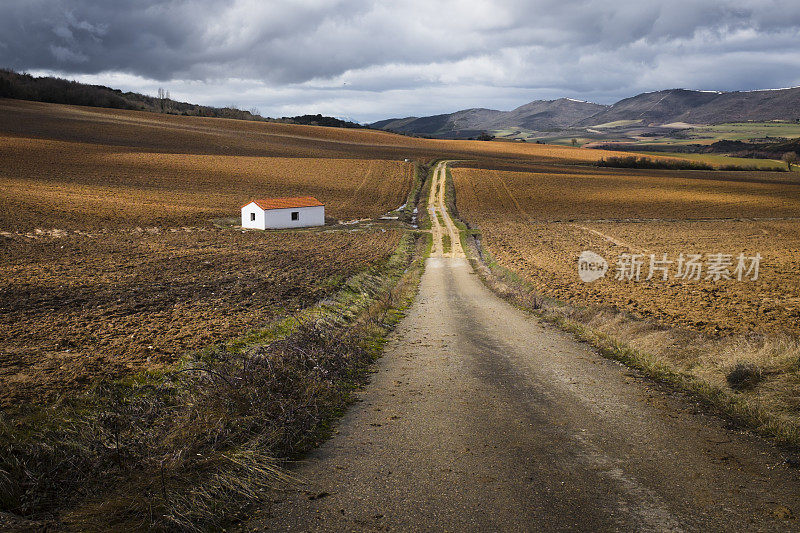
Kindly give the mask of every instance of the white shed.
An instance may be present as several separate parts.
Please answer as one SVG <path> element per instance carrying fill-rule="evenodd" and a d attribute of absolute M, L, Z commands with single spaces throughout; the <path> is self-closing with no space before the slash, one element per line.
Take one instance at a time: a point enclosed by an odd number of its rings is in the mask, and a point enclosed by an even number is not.
<path fill-rule="evenodd" d="M 324 204 L 312 196 L 300 197 L 276 198 L 254 200 L 241 207 L 242 227 L 262 230 L 269 229 L 292 228 L 324 225 Z"/>

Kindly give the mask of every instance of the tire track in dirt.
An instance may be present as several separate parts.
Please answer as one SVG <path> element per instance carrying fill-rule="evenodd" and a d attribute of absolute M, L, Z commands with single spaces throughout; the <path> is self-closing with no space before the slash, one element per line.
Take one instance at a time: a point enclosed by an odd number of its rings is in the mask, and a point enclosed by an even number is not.
<path fill-rule="evenodd" d="M 362 180 L 356 188 L 353 193 L 349 200 L 345 204 L 345 208 L 351 207 L 356 200 L 361 197 L 360 194 L 361 190 L 369 183 L 370 179 L 374 166 L 374 161 L 370 160 L 366 171 Z"/>
<path fill-rule="evenodd" d="M 434 171 L 427 204 L 428 211 L 431 222 L 431 228 L 433 243 L 431 253 L 432 257 L 443 257 L 443 230 L 438 217 L 437 195 L 439 175 L 439 164 Z"/>
<path fill-rule="evenodd" d="M 534 219 L 523 209 L 518 201 L 498 172 L 487 172 L 493 177 L 493 181 L 499 183 L 503 190 L 510 199 L 522 217 L 529 222 L 534 222 Z M 573 226 L 603 239 L 617 246 L 627 248 L 633 252 L 637 247 L 594 229 L 577 224 L 572 224 Z M 649 250 L 642 248 L 643 252 Z M 498 190 L 496 185 L 494 189 Z"/>
<path fill-rule="evenodd" d="M 437 164 L 434 173 L 428 203 L 428 210 L 432 223 L 433 245 L 431 257 L 466 257 L 461 244 L 460 231 L 455 225 L 447 210 L 445 197 L 446 189 L 446 170 L 447 160 Z M 446 233 L 450 240 L 450 247 L 448 251 L 444 252 L 443 237 Z M 444 224 L 439 222 L 440 215 Z"/>
<path fill-rule="evenodd" d="M 520 204 L 498 172 L 490 172 L 496 181 L 500 183 L 503 189 L 515 206 L 518 211 L 522 216 L 526 220 L 531 221 L 532 219 L 528 213 L 522 208 Z"/>

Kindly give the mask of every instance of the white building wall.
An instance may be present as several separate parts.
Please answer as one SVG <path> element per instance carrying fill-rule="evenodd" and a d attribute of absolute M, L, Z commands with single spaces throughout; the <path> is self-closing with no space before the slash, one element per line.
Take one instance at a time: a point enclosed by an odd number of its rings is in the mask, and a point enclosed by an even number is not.
<path fill-rule="evenodd" d="M 324 225 L 325 219 L 324 210 L 324 206 L 307 207 L 263 210 L 253 202 L 242 208 L 242 228 L 265 229 L 277 229 L 319 226 Z M 293 212 L 298 213 L 298 220 L 292 220 L 291 216 Z M 251 213 L 255 213 L 255 220 L 251 221 Z"/>
<path fill-rule="evenodd" d="M 242 228 L 261 229 L 265 229 L 265 211 L 258 206 L 253 202 L 252 202 L 241 209 L 242 217 Z M 251 214 L 255 214 L 255 220 L 251 220 Z"/>
<path fill-rule="evenodd" d="M 318 226 L 324 225 L 324 206 L 317 206 L 313 207 L 294 208 L 280 209 L 274 209 L 265 211 L 265 229 L 273 229 Z M 298 220 L 292 220 L 290 215 L 294 212 L 298 213 Z"/>

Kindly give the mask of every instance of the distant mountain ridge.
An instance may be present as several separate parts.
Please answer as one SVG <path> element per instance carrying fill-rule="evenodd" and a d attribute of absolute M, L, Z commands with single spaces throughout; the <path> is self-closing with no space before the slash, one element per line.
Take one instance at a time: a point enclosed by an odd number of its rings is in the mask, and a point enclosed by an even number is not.
<path fill-rule="evenodd" d="M 566 98 L 554 100 L 544 100 L 534 101 L 507 112 L 492 109 L 476 108 L 458 111 L 453 113 L 423 117 L 411 117 L 378 121 L 368 126 L 375 128 L 413 134 L 435 136 L 469 136 L 486 131 L 520 128 L 530 130 L 549 131 L 566 129 L 578 122 L 606 109 L 608 106 Z"/>
<path fill-rule="evenodd" d="M 583 120 L 579 125 L 589 126 L 622 120 L 641 120 L 645 123 L 666 124 L 674 122 L 684 122 L 692 124 L 710 124 L 726 122 L 752 121 L 795 120 L 800 117 L 800 87 L 784 89 L 728 92 L 673 89 L 647 93 L 624 99 L 608 107 L 602 112 Z"/>
<path fill-rule="evenodd" d="M 637 121 L 644 125 L 660 125 L 681 122 L 693 124 L 709 124 L 744 121 L 800 120 L 800 87 L 795 88 L 729 92 L 674 89 L 644 93 L 621 100 L 612 105 L 605 105 L 566 98 L 534 101 L 507 112 L 480 108 L 469 109 L 441 115 L 384 120 L 373 123 L 370 127 L 410 134 L 440 137 L 465 137 L 481 133 L 518 129 L 543 132 L 573 130 L 622 121 Z"/>

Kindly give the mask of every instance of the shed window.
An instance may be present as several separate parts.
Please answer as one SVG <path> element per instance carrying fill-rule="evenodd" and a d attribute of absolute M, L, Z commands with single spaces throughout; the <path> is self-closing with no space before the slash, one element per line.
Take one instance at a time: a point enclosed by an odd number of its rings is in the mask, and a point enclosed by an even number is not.
<path fill-rule="evenodd" d="M 252 213 L 250 213 L 250 221 L 255 221 L 256 215 L 254 212 Z"/>
<path fill-rule="evenodd" d="M 299 220 L 299 212 L 291 212 L 291 219 L 292 221 L 296 221 Z"/>

